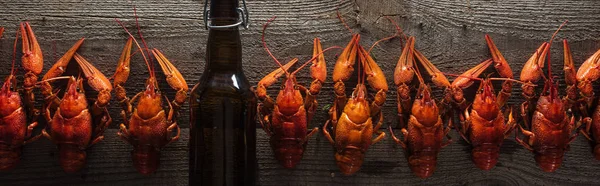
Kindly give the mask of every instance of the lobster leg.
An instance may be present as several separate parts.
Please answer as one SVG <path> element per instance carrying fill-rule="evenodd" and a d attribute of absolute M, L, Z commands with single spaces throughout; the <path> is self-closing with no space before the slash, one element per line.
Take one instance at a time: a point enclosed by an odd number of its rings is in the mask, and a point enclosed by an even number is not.
<path fill-rule="evenodd" d="M 385 133 L 379 130 L 381 127 L 383 123 L 383 115 L 380 111 L 379 116 L 379 120 L 377 124 L 374 128 L 375 133 L 379 135 L 373 140 L 372 140 L 371 144 L 374 144 L 378 142 L 382 139 L 385 138 Z"/>
<path fill-rule="evenodd" d="M 327 140 L 329 141 L 331 145 L 335 145 L 335 142 L 330 134 L 327 129 L 327 128 L 329 124 L 332 120 L 330 119 L 331 120 L 327 120 L 323 127 L 323 130 L 322 131 Z"/>
<path fill-rule="evenodd" d="M 471 144 L 470 140 L 466 137 L 466 135 L 469 130 L 471 125 L 470 116 L 468 110 L 466 110 L 464 111 L 464 115 L 465 116 L 461 115 L 459 117 L 461 124 L 460 130 L 457 126 L 456 129 L 461 137 L 468 143 Z"/>
<path fill-rule="evenodd" d="M 124 110 L 122 110 L 121 113 L 121 115 L 123 118 L 124 123 L 123 123 L 119 125 L 120 129 L 118 133 L 117 131 L 117 135 L 124 141 L 132 145 L 135 145 L 133 141 L 131 141 L 130 134 L 127 129 L 127 126 L 129 126 L 129 118 Z M 132 98 L 131 99 L 127 104 L 130 105 L 138 99 L 143 93 L 144 92 L 139 92 Z"/>
<path fill-rule="evenodd" d="M 167 144 L 173 143 L 173 142 L 177 141 L 180 137 L 180 132 L 181 134 L 180 128 L 176 122 L 172 123 L 167 129 L 167 134 L 170 134 L 166 136 L 168 141 Z M 174 129 L 177 131 L 175 136 L 171 137 L 170 137 Z"/>
<path fill-rule="evenodd" d="M 535 140 L 535 134 L 530 131 L 526 130 L 520 125 L 519 124 L 520 131 L 528 138 L 528 142 L 523 141 L 522 139 L 518 138 L 518 135 L 515 135 L 515 138 L 516 142 L 520 144 L 525 148 L 533 152 L 534 149 L 533 148 L 531 145 Z"/>
<path fill-rule="evenodd" d="M 37 141 L 42 135 L 43 134 L 39 134 L 33 137 L 31 137 L 32 134 L 34 129 L 38 124 L 37 122 L 33 122 L 27 126 L 27 133 L 26 138 L 30 138 L 26 140 L 25 140 L 23 144 L 24 145 L 25 145 L 32 142 Z"/>
<path fill-rule="evenodd" d="M 505 126 L 504 138 L 506 139 L 510 134 L 517 126 L 517 122 L 515 121 L 513 115 L 513 111 L 511 107 L 508 118 L 508 120 Z"/>
<path fill-rule="evenodd" d="M 318 127 L 314 127 L 311 131 L 307 133 L 306 137 L 303 141 L 302 144 L 305 144 L 308 140 L 310 138 L 316 133 L 319 131 Z"/>
<path fill-rule="evenodd" d="M 131 140 L 130 139 L 130 135 L 125 124 L 120 124 L 120 129 L 118 133 L 117 131 L 117 135 L 124 141 L 132 145 L 133 145 Z"/>
<path fill-rule="evenodd" d="M 396 136 L 391 126 L 388 127 L 388 128 L 390 132 L 392 139 L 403 148 L 406 149 L 406 143 L 407 145 L 406 138 L 403 139 L 405 140 L 401 140 L 397 137 Z M 403 128 L 401 130 L 405 131 L 407 129 Z"/>
<path fill-rule="evenodd" d="M 592 137 L 591 136 L 590 131 L 592 124 L 592 119 L 589 117 L 587 117 L 583 119 L 583 124 L 585 124 L 585 129 L 581 129 L 580 127 L 579 131 L 580 133 L 589 140 L 592 141 L 594 141 Z"/>

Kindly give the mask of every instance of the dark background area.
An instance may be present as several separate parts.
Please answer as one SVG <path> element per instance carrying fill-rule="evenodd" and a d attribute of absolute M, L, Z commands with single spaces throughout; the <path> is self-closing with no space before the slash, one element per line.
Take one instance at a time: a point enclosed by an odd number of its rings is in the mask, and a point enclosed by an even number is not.
<path fill-rule="evenodd" d="M 253 85 L 276 66 L 264 50 L 260 41 L 262 25 L 273 16 L 278 17 L 268 28 L 266 38 L 273 53 L 283 62 L 298 56 L 302 62 L 311 58 L 313 37 L 320 37 L 324 47 L 347 44 L 351 36 L 335 15 L 338 8 L 351 28 L 362 35 L 360 43 L 366 46 L 395 32 L 394 28 L 383 16 L 389 16 L 400 24 L 406 34 L 416 36 L 416 48 L 422 52 L 443 72 L 459 74 L 490 57 L 483 35 L 489 33 L 511 66 L 517 79 L 524 63 L 541 43 L 549 40 L 552 34 L 565 19 L 570 21 L 559 33 L 552 48 L 553 74 L 557 76 L 561 89 L 565 89 L 562 68 L 562 39 L 569 39 L 576 67 L 600 48 L 600 2 L 594 0 L 564 1 L 522 0 L 500 1 L 474 0 L 351 0 L 347 1 L 321 0 L 248 0 L 251 28 L 242 32 L 244 71 Z M 112 76 L 127 36 L 113 18 L 120 18 L 130 30 L 134 30 L 133 5 L 137 7 L 141 28 L 149 45 L 160 49 L 179 69 L 191 87 L 199 80 L 205 64 L 205 44 L 208 32 L 204 28 L 202 11 L 203 1 L 166 0 L 136 1 L 51 0 L 40 2 L 25 2 L 17 0 L 0 1 L 0 23 L 6 30 L 0 42 L 0 75 L 5 78 L 9 73 L 15 29 L 22 20 L 30 22 L 44 53 L 44 72 L 81 37 L 87 38 L 78 52 L 108 76 Z M 420 179 L 411 173 L 402 150 L 388 137 L 368 150 L 362 170 L 352 176 L 343 176 L 338 170 L 333 157 L 334 150 L 320 133 L 309 140 L 302 162 L 293 170 L 283 169 L 274 159 L 266 134 L 258 128 L 259 185 L 411 185 L 415 184 L 426 185 L 600 185 L 600 163 L 592 157 L 590 144 L 582 137 L 577 138 L 565 156 L 563 166 L 554 173 L 544 173 L 535 164 L 533 154 L 516 144 L 513 135 L 503 142 L 498 165 L 490 171 L 483 171 L 476 168 L 470 160 L 470 147 L 453 131 L 454 142 L 439 153 L 438 169 L 429 179 Z M 88 163 L 84 169 L 74 174 L 65 174 L 58 164 L 57 149 L 48 139 L 42 139 L 24 147 L 22 162 L 16 169 L 0 173 L 0 185 L 187 185 L 188 106 L 184 106 L 178 121 L 183 130 L 180 141 L 163 148 L 159 171 L 149 176 L 140 175 L 132 166 L 130 153 L 131 147 L 116 136 L 118 126 L 122 121 L 118 104 L 113 100 L 109 108 L 114 121 L 105 134 L 105 140 L 88 150 Z M 397 123 L 395 86 L 393 82 L 393 71 L 401 51 L 399 38 L 380 43 L 371 53 L 386 74 L 390 90 L 383 110 L 385 119 L 384 127 Z M 136 55 L 132 60 L 130 77 L 127 86 L 129 97 L 142 90 L 148 72 L 140 56 Z M 319 95 L 319 110 L 309 127 L 322 126 L 328 117 L 324 108 L 331 104 L 334 96 L 330 77 Z M 509 104 L 515 106 L 522 102 L 520 86 L 515 85 Z M 175 92 L 168 87 L 158 68 L 160 89 L 172 98 Z M 311 80 L 307 69 L 298 74 L 299 82 L 307 86 Z M 330 76 L 335 61 L 336 51 L 326 54 Z M 275 84 L 270 92 L 274 97 L 279 86 Z M 441 89 L 435 89 L 436 98 L 442 95 Z M 23 74 L 18 54 L 19 76 Z M 95 96 L 94 92 L 88 91 L 90 98 Z M 348 82 L 348 92 L 354 83 Z"/>

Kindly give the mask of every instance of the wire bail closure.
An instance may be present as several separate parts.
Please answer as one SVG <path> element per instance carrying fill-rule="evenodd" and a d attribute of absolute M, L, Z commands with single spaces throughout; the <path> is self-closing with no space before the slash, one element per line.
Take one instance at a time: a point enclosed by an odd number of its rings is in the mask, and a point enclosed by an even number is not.
<path fill-rule="evenodd" d="M 205 0 L 204 9 L 204 18 L 205 28 L 206 30 L 213 29 L 220 29 L 236 27 L 241 25 L 244 29 L 248 29 L 249 27 L 249 13 L 248 13 L 245 0 L 242 0 L 243 8 L 239 7 L 236 9 L 240 17 L 238 22 L 233 24 L 216 26 L 217 25 L 211 25 L 210 10 L 207 6 L 208 6 L 208 1 L 210 0 Z"/>

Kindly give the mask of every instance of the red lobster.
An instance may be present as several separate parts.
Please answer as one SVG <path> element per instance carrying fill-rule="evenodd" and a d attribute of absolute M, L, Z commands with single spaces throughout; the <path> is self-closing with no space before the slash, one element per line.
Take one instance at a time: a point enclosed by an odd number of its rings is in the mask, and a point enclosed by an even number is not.
<path fill-rule="evenodd" d="M 114 76 L 114 86 L 116 93 L 116 98 L 120 103 L 123 110 L 121 114 L 125 123 L 120 124 L 120 130 L 118 134 L 122 140 L 133 146 L 132 159 L 134 167 L 141 173 L 147 175 L 156 171 L 160 162 L 160 152 L 161 148 L 169 144 L 178 140 L 180 136 L 180 129 L 176 121 L 179 109 L 187 99 L 188 86 L 185 80 L 181 74 L 176 68 L 159 50 L 155 48 L 151 50 L 152 54 L 159 64 L 166 77 L 168 84 L 177 91 L 175 98 L 171 103 L 165 96 L 169 105 L 169 110 L 168 112 L 163 109 L 163 96 L 159 89 L 156 77 L 149 61 L 144 54 L 144 50 L 148 51 L 147 47 L 142 48 L 121 22 L 117 22 L 123 27 L 130 37 L 125 45 Z M 146 89 L 142 92 L 137 93 L 131 100 L 126 96 L 125 83 L 129 75 L 129 71 L 132 40 L 133 40 L 143 57 L 148 68 L 150 77 L 146 80 Z M 140 37 L 145 46 L 145 42 L 138 25 L 136 15 L 136 23 Z M 137 99 L 137 105 L 134 110 L 132 105 Z M 176 135 L 172 135 L 173 131 L 176 131 Z M 151 52 L 147 52 L 149 57 Z"/>
<path fill-rule="evenodd" d="M 416 97 L 412 105 L 406 127 L 402 125 L 403 141 L 396 137 L 390 124 L 389 129 L 394 141 L 406 150 L 408 162 L 412 172 L 421 178 L 426 178 L 432 175 L 436 168 L 437 160 L 437 155 L 442 148 L 450 144 L 452 141 L 448 134 L 450 130 L 449 126 L 444 127 L 441 114 L 436 102 L 432 97 L 430 88 L 425 83 L 421 75 L 416 67 L 415 56 L 428 72 L 440 72 L 425 57 L 414 49 L 414 45 L 415 41 L 414 37 L 409 37 L 403 50 L 397 65 L 394 75 L 396 84 L 399 92 L 405 91 L 410 96 L 410 89 L 407 84 L 411 83 L 416 71 L 419 82 L 419 86 Z M 431 73 L 433 82 L 437 85 L 451 85 L 443 74 L 439 73 Z M 399 113 L 404 113 L 402 109 L 403 100 L 402 95 L 398 94 L 398 103 Z M 444 136 L 448 137 L 448 141 L 443 141 Z M 410 102 L 410 97 L 408 97 L 408 102 Z M 399 115 L 402 120 L 402 114 Z"/>
<path fill-rule="evenodd" d="M 46 108 L 44 114 L 45 118 L 48 122 L 47 128 L 42 131 L 43 135 L 57 145 L 60 154 L 59 159 L 60 165 L 64 171 L 70 173 L 78 171 L 85 165 L 86 159 L 86 149 L 99 142 L 104 138 L 103 133 L 112 121 L 105 107 L 108 103 L 110 99 L 111 85 L 106 77 L 90 63 L 81 56 L 75 52 L 83 42 L 83 37 L 62 57 L 58 61 L 46 74 L 42 86 L 42 91 L 53 93 L 52 88 L 48 82 L 62 74 L 73 57 L 75 58 L 89 85 L 97 91 L 99 91 L 97 99 L 90 110 L 84 91 L 82 79 L 70 77 L 67 87 L 62 99 L 55 96 L 51 97 L 47 97 Z M 52 102 L 58 102 L 58 107 L 51 115 Z"/>
<path fill-rule="evenodd" d="M 567 91 L 573 95 L 569 98 L 574 98 L 576 99 L 567 99 L 573 103 L 573 100 L 577 103 L 581 103 L 580 108 L 581 114 L 587 118 L 584 119 L 585 129 L 580 129 L 580 133 L 584 135 L 589 140 L 594 144 L 593 151 L 594 155 L 597 160 L 600 160 L 600 104 L 596 104 L 595 108 L 590 115 L 588 111 L 592 106 L 596 98 L 594 94 L 594 88 L 592 87 L 592 83 L 600 78 L 600 49 L 582 64 L 575 75 L 569 77 L 575 77 L 574 82 L 571 78 L 571 83 L 567 83 L 569 86 Z M 568 46 L 565 39 L 564 46 L 565 44 L 565 65 L 569 59 L 571 64 L 573 63 L 569 52 L 568 58 L 566 54 L 568 50 Z M 578 88 L 582 97 L 579 101 L 577 98 L 577 92 L 574 87 Z M 569 65 L 569 69 L 574 71 L 573 65 Z"/>
<path fill-rule="evenodd" d="M 382 71 L 369 54 L 359 43 L 360 36 L 355 34 L 344 50 L 339 56 L 334 69 L 333 78 L 335 82 L 334 89 L 336 95 L 336 99 L 333 106 L 329 110 L 330 118 L 323 127 L 323 134 L 336 149 L 335 156 L 336 162 L 342 173 L 346 175 L 351 175 L 358 171 L 363 163 L 366 151 L 371 145 L 376 143 L 385 137 L 385 133 L 379 130 L 383 122 L 383 115 L 380 110 L 385 101 L 386 93 L 388 89 L 387 82 Z M 354 63 L 358 58 L 359 76 L 363 73 L 350 98 L 346 97 L 344 81 L 348 80 L 352 74 Z M 370 86 L 377 91 L 372 103 L 367 100 L 367 88 L 364 83 L 365 76 Z M 335 141 L 327 130 L 330 123 L 332 125 L 335 137 Z M 378 136 L 372 139 L 374 133 Z M 365 71 L 360 71 L 361 66 Z M 379 120 L 373 120 L 374 117 Z M 377 122 L 375 126 L 372 123 Z"/>
<path fill-rule="evenodd" d="M 16 33 L 15 40 L 11 71 L 10 75 L 5 80 L 0 89 L 0 170 L 9 170 L 15 167 L 20 162 L 22 146 L 38 139 L 41 135 L 31 137 L 33 129 L 37 126 L 37 122 L 32 122 L 31 124 L 27 124 L 27 119 L 26 112 L 23 106 L 20 95 L 16 90 L 16 86 L 17 82 L 15 72 L 16 74 L 15 66 L 16 48 L 17 40 L 19 32 Z M 0 38 L 4 30 L 4 28 L 0 27 Z"/>
<path fill-rule="evenodd" d="M 326 64 L 323 52 L 336 47 L 332 47 L 322 50 L 319 38 L 314 38 L 313 58 L 291 73 L 287 70 L 299 60 L 295 58 L 283 66 L 272 54 L 268 48 L 264 39 L 264 33 L 269 23 L 275 18 L 271 18 L 264 26 L 262 39 L 264 48 L 280 67 L 269 74 L 259 81 L 257 88 L 254 91 L 256 96 L 261 102 L 257 108 L 259 121 L 265 131 L 270 137 L 270 143 L 276 159 L 286 168 L 293 168 L 298 164 L 302 157 L 308 140 L 314 133 L 318 132 L 318 127 L 313 128 L 309 133 L 307 130 L 307 124 L 311 121 L 314 114 L 317 109 L 317 102 L 316 98 L 326 78 L 327 74 Z M 312 62 L 311 71 L 311 76 L 314 79 L 308 89 L 297 83 L 295 74 L 298 72 L 310 62 Z M 276 82 L 279 77 L 285 74 L 286 78 L 275 101 L 267 94 L 267 88 Z M 303 99 L 303 93 L 306 97 Z"/>
<path fill-rule="evenodd" d="M 467 71 L 453 81 L 452 87 L 460 87 L 459 91 L 462 96 L 462 89 L 466 88 L 472 85 L 474 80 L 479 80 L 481 83 L 470 110 L 466 107 L 462 107 L 466 101 L 462 101 L 462 104 L 459 104 L 461 125 L 457 130 L 463 139 L 472 145 L 472 159 L 476 166 L 483 170 L 489 170 L 495 166 L 498 160 L 500 147 L 505 139 L 516 126 L 511 110 L 506 120 L 501 108 L 504 106 L 511 93 L 513 78 L 513 72 L 508 64 L 489 36 L 486 34 L 486 39 L 492 58 L 485 61 Z M 490 78 L 483 80 L 476 78 L 493 63 L 495 68 L 502 78 Z M 501 91 L 496 98 L 494 93 L 494 89 L 491 83 L 491 79 L 500 80 L 504 80 Z M 464 97 L 460 99 L 464 100 Z"/>
<path fill-rule="evenodd" d="M 548 77 L 545 81 L 543 91 L 538 100 L 531 119 L 529 117 L 529 101 L 523 103 L 521 109 L 523 120 L 526 126 L 531 128 L 530 131 L 519 125 L 520 130 L 525 136 L 524 140 L 520 139 L 518 135 L 515 137 L 517 142 L 535 154 L 535 160 L 544 172 L 552 172 L 559 168 L 562 163 L 564 154 L 569 149 L 569 143 L 575 139 L 578 133 L 571 135 L 572 131 L 579 126 L 575 125 L 575 120 L 573 116 L 569 117 L 566 112 L 568 105 L 565 100 L 560 99 L 558 93 L 558 84 L 554 82 L 554 79 L 551 73 L 549 52 L 551 43 L 558 31 L 566 22 L 559 27 L 552 37 L 550 43 L 544 42 L 527 62 L 521 73 L 521 81 L 528 82 L 536 82 L 542 74 L 541 71 L 545 58 L 548 63 Z M 567 46 L 564 49 L 566 56 L 571 56 Z"/>

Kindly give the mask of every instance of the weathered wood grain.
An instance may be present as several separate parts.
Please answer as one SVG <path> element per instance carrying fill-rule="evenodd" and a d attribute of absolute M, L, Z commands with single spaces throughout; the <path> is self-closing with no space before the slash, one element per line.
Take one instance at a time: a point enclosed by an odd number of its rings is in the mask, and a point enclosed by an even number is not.
<path fill-rule="evenodd" d="M 531 0 L 492 1 L 478 0 L 345 0 L 341 1 L 333 0 L 250 0 L 248 4 L 252 24 L 249 30 L 242 31 L 244 48 L 244 70 L 251 83 L 256 84 L 268 70 L 278 68 L 263 50 L 260 40 L 262 25 L 269 17 L 278 16 L 265 33 L 267 42 L 274 54 L 283 62 L 297 56 L 306 61 L 312 53 L 312 38 L 321 37 L 324 47 L 347 44 L 351 35 L 336 17 L 335 11 L 338 7 L 351 28 L 362 35 L 360 43 L 368 47 L 377 40 L 395 33 L 392 25 L 380 16 L 387 15 L 399 22 L 405 33 L 417 37 L 417 46 L 441 71 L 458 74 L 490 57 L 483 34 L 490 34 L 518 77 L 523 64 L 541 43 L 548 40 L 556 28 L 566 19 L 570 21 L 558 35 L 552 49 L 553 71 L 563 89 L 562 48 L 558 40 L 569 39 L 576 67 L 600 47 L 600 2 L 592 0 L 545 1 Z M 142 31 L 150 47 L 158 47 L 180 70 L 190 86 L 197 82 L 204 69 L 206 32 L 202 19 L 202 1 L 175 0 L 159 1 L 116 1 L 71 0 L 26 2 L 15 0 L 0 1 L 0 26 L 6 27 L 5 35 L 0 41 L 0 77 L 8 76 L 15 28 L 20 21 L 30 21 L 44 52 L 45 59 L 44 72 L 79 38 L 85 37 L 86 41 L 79 52 L 108 76 L 112 75 L 122 48 L 127 38 L 125 32 L 113 19 L 120 18 L 131 31 L 135 30 L 132 6 L 136 5 Z M 295 170 L 283 170 L 274 159 L 266 137 L 259 128 L 258 152 L 260 168 L 259 185 L 381 185 L 385 184 L 404 185 L 571 185 L 576 184 L 599 185 L 600 163 L 593 160 L 588 143 L 582 138 L 575 141 L 566 156 L 563 166 L 555 173 L 544 173 L 534 164 L 533 155 L 516 144 L 512 138 L 506 140 L 501 152 L 499 165 L 490 171 L 479 171 L 470 161 L 468 146 L 453 133 L 454 140 L 460 141 L 449 146 L 440 153 L 438 169 L 432 178 L 423 180 L 416 178 L 409 170 L 402 150 L 387 139 L 369 149 L 362 171 L 353 176 L 343 176 L 338 171 L 333 158 L 333 149 L 321 135 L 310 140 L 303 160 Z M 109 108 L 115 120 L 104 141 L 90 149 L 88 167 L 80 173 L 70 175 L 63 173 L 58 165 L 55 146 L 44 139 L 24 148 L 23 163 L 14 170 L 0 173 L 0 185 L 187 185 L 187 150 L 188 130 L 184 128 L 180 141 L 163 149 L 161 167 L 155 175 L 141 177 L 130 164 L 130 147 L 115 136 L 117 125 L 122 122 L 117 104 L 113 101 Z M 391 87 L 384 108 L 385 126 L 396 123 L 395 90 L 391 77 L 401 50 L 398 38 L 381 43 L 372 53 L 384 71 Z M 141 90 L 148 73 L 138 54 L 132 61 L 132 73 L 127 84 L 130 97 Z M 321 126 L 328 117 L 324 108 L 333 100 L 332 82 L 326 82 L 318 99 L 320 109 L 310 126 Z M 509 104 L 515 105 L 521 102 L 519 86 L 515 86 Z M 161 90 L 171 97 L 174 93 L 163 80 L 164 76 L 158 72 Z M 184 106 L 179 122 L 181 127 L 188 128 L 188 107 Z M 297 77 L 301 84 L 308 85 L 311 80 L 307 69 Z M 326 54 L 331 75 L 337 51 Z M 347 91 L 352 90 L 356 78 L 348 82 Z M 270 92 L 274 95 L 279 85 L 274 85 Z M 441 95 L 441 89 L 436 89 L 436 95 Z M 96 94 L 88 91 L 91 98 Z"/>

